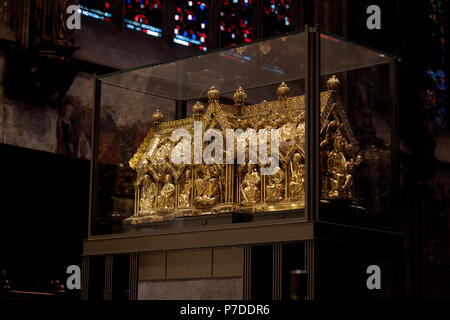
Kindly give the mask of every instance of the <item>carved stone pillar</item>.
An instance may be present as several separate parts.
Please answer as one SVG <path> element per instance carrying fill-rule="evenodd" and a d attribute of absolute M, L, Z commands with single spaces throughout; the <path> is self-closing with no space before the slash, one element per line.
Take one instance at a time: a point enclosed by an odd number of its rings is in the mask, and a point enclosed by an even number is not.
<path fill-rule="evenodd" d="M 69 30 L 66 25 L 67 13 L 67 7 L 73 4 L 73 1 L 69 0 L 62 0 L 58 1 L 50 0 L 36 0 L 32 9 L 32 14 L 31 18 L 32 24 L 32 43 L 35 44 L 47 43 L 66 46 L 72 46 L 74 39 L 74 32 Z"/>
<path fill-rule="evenodd" d="M 10 14 L 9 21 L 11 28 L 14 32 L 18 41 L 22 47 L 28 47 L 29 42 L 28 44 L 30 26 L 30 22 L 31 0 L 14 1 L 9 1 L 10 5 Z"/>

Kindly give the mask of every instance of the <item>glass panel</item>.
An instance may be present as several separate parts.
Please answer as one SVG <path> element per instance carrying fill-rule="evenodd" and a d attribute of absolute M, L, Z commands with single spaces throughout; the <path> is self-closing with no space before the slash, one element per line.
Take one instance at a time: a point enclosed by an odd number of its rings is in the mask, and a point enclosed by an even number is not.
<path fill-rule="evenodd" d="M 188 100 L 206 96 L 207 89 L 213 83 L 223 93 L 230 93 L 235 91 L 238 86 L 243 84 L 245 78 L 246 88 L 260 87 L 269 84 L 275 84 L 304 78 L 305 36 L 302 32 L 267 40 L 254 42 L 245 46 L 216 51 L 163 64 L 154 65 L 123 72 L 118 72 L 102 77 L 103 82 L 141 92 L 178 100 Z M 387 55 L 346 41 L 338 37 L 322 33 L 322 74 L 329 74 L 386 63 L 393 59 Z"/>
<path fill-rule="evenodd" d="M 368 48 L 336 36 L 325 33 L 321 33 L 321 75 L 336 73 L 378 65 L 388 63 L 392 61 L 393 57 L 385 53 Z"/>
<path fill-rule="evenodd" d="M 125 72 L 113 74 L 102 79 L 103 82 L 145 93 L 177 100 L 188 100 L 206 96 L 207 90 L 211 85 L 215 85 L 222 93 L 232 93 L 241 85 L 246 88 L 255 88 L 270 84 L 278 85 L 283 82 L 304 78 L 304 49 L 302 45 L 305 39 L 303 32 L 290 36 L 257 42 L 244 46 L 225 50 L 221 50 L 180 60 Z"/>
<path fill-rule="evenodd" d="M 99 130 L 98 183 L 97 211 L 93 218 L 93 234 L 103 234 L 140 231 L 155 232 L 174 228 L 197 227 L 255 221 L 294 218 L 304 221 L 305 145 L 305 115 L 304 86 L 305 36 L 303 32 L 289 35 L 165 63 L 102 76 L 101 117 Z M 333 193 L 323 193 L 323 200 L 338 200 L 339 204 L 353 205 L 354 210 L 389 215 L 389 189 L 384 187 L 390 180 L 390 111 L 391 101 L 389 63 L 393 60 L 386 55 L 345 41 L 335 36 L 323 34 L 321 38 L 323 73 L 322 71 L 321 109 L 330 114 L 344 112 L 346 117 L 333 122 L 328 114 L 322 134 L 323 147 L 341 154 L 323 155 L 321 165 L 328 165 L 328 158 L 336 166 L 342 165 L 338 176 L 328 175 L 328 185 L 346 184 L 346 174 L 354 166 L 358 173 L 352 173 L 351 187 L 345 186 L 355 202 L 342 201 Z M 194 130 L 194 120 L 200 121 L 203 129 L 218 129 L 222 134 L 222 150 L 226 152 L 225 129 L 279 129 L 279 167 L 269 175 L 261 174 L 264 164 L 248 166 L 249 154 L 246 141 L 244 164 L 206 164 L 203 152 L 210 143 L 200 140 L 200 163 L 193 163 L 192 158 L 195 148 L 191 149 L 191 162 L 183 166 L 172 161 L 172 152 L 177 142 L 171 138 L 175 129 L 183 128 L 192 134 Z M 187 105 L 190 119 L 174 122 L 176 105 Z M 340 124 L 347 125 L 341 131 L 348 139 L 340 144 L 333 141 Z M 335 74 L 341 83 L 340 89 L 335 91 L 336 83 L 326 81 Z M 349 145 L 356 146 L 359 141 L 359 150 L 352 153 Z M 362 155 L 363 163 L 356 165 L 358 153 Z M 343 158 L 355 163 L 339 163 Z M 340 105 L 333 112 L 331 108 L 333 104 Z M 196 138 L 191 135 L 191 147 Z"/>
<path fill-rule="evenodd" d="M 223 0 L 220 15 L 220 25 L 221 47 L 225 47 L 234 46 L 238 44 L 251 42 L 253 37 L 252 32 L 253 29 L 252 22 L 253 9 L 254 5 L 252 0 Z"/>
<path fill-rule="evenodd" d="M 92 18 L 107 21 L 111 21 L 112 14 L 112 10 L 111 5 L 112 1 L 110 0 L 107 1 L 103 0 L 79 0 L 79 6 L 81 14 L 88 16 Z"/>
<path fill-rule="evenodd" d="M 98 175 L 99 179 L 98 186 L 98 199 L 97 206 L 98 210 L 94 218 L 92 227 L 95 234 L 107 234 L 121 232 L 121 226 L 122 220 L 127 218 L 133 214 L 134 198 L 134 183 L 136 175 L 128 163 L 148 133 L 152 125 L 152 115 L 158 109 L 163 112 L 166 120 L 173 120 L 175 116 L 175 105 L 174 101 L 132 91 L 103 84 L 102 89 L 101 116 L 99 134 Z"/>
<path fill-rule="evenodd" d="M 162 1 L 158 0 L 126 0 L 125 15 L 124 21 L 127 28 L 134 30 L 143 32 L 153 36 L 160 37 L 162 36 Z"/>
<path fill-rule="evenodd" d="M 266 37 L 284 34 L 293 31 L 292 20 L 292 8 L 293 0 L 264 0 L 263 32 L 265 38 Z"/>
<path fill-rule="evenodd" d="M 207 38 L 208 32 L 209 10 L 209 1 L 177 0 L 176 3 L 176 10 L 174 18 L 175 22 L 174 37 L 174 42 L 186 46 L 194 46 L 204 51 L 207 51 Z"/>
<path fill-rule="evenodd" d="M 321 114 L 321 131 L 320 135 L 321 147 L 321 210 L 320 215 L 321 219 L 350 220 L 354 223 L 373 224 L 384 226 L 390 224 L 393 186 L 391 156 L 391 148 L 394 137 L 391 136 L 391 123 L 394 101 L 392 88 L 395 80 L 391 78 L 391 59 L 387 56 L 328 35 L 321 35 L 322 90 L 330 90 L 332 98 Z M 333 54 L 341 47 L 352 53 L 340 60 L 334 59 Z"/>

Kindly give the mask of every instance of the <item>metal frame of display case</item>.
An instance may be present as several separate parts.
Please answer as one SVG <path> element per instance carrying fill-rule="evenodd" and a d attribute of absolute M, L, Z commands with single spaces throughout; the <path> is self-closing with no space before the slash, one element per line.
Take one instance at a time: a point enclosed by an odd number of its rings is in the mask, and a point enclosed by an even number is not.
<path fill-rule="evenodd" d="M 261 244 L 271 244 L 273 249 L 272 286 L 272 299 L 277 300 L 281 298 L 282 243 L 303 242 L 305 247 L 305 269 L 308 274 L 306 299 L 313 300 L 317 296 L 316 287 L 317 271 L 316 273 L 317 253 L 315 246 L 317 235 L 334 225 L 320 222 L 320 195 L 319 191 L 320 151 L 319 134 L 320 124 L 320 105 L 321 53 L 320 49 L 321 33 L 318 26 L 305 26 L 306 41 L 305 66 L 306 154 L 305 205 L 303 218 L 250 222 L 252 223 L 231 224 L 203 227 L 198 227 L 149 233 L 144 232 L 103 235 L 92 235 L 92 225 L 93 213 L 97 211 L 98 160 L 101 93 L 101 78 L 95 78 L 94 111 L 92 126 L 92 138 L 91 183 L 88 239 L 84 241 L 82 265 L 82 300 L 89 299 L 89 259 L 94 256 L 105 256 L 105 299 L 111 299 L 112 286 L 112 256 L 118 254 L 129 254 L 130 259 L 129 276 L 129 300 L 137 300 L 138 258 L 140 253 L 173 250 L 230 246 L 242 246 L 243 256 L 243 299 L 251 299 L 251 257 L 252 245 Z M 392 105 L 391 110 L 391 140 L 392 210 L 398 209 L 398 150 L 396 84 L 396 59 L 390 65 Z M 357 234 L 366 232 L 377 237 L 378 231 L 363 228 L 348 231 Z M 400 241 L 402 235 L 390 231 L 389 236 Z M 337 229 L 336 233 L 342 232 Z"/>

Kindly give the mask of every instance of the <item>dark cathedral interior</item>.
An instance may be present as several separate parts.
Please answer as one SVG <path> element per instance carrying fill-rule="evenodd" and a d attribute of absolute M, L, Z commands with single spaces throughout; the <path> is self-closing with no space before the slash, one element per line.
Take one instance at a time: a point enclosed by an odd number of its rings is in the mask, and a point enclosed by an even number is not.
<path fill-rule="evenodd" d="M 450 300 L 450 99 L 448 95 L 450 2 L 441 0 L 198 0 L 1 0 L 0 5 L 0 186 L 2 221 L 0 225 L 0 300 L 284 300 Z M 195 124 L 223 133 L 230 128 L 280 129 L 279 165 L 273 175 L 262 176 L 263 164 L 196 164 L 175 165 L 167 150 L 175 145 L 172 130 L 180 127 L 195 134 Z M 371 277 L 371 270 L 381 273 L 381 281 Z"/>

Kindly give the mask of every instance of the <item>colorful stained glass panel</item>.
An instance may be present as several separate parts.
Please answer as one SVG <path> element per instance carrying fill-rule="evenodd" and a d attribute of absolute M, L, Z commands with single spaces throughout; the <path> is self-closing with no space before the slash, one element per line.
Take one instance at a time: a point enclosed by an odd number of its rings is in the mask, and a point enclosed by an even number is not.
<path fill-rule="evenodd" d="M 133 30 L 140 31 L 153 36 L 158 37 L 162 37 L 162 1 L 158 0 L 126 0 L 125 15 L 124 19 L 126 27 Z"/>
<path fill-rule="evenodd" d="M 264 4 L 263 27 L 263 31 L 264 37 L 279 35 L 293 31 L 292 22 L 292 0 L 264 0 Z"/>
<path fill-rule="evenodd" d="M 176 3 L 176 9 L 174 17 L 175 22 L 174 35 L 174 42 L 182 45 L 198 47 L 202 50 L 206 51 L 207 49 L 209 13 L 209 1 L 177 0 Z"/>
<path fill-rule="evenodd" d="M 233 46 L 238 44 L 251 42 L 253 37 L 252 33 L 253 29 L 252 24 L 252 18 L 255 1 L 249 0 L 223 0 L 220 15 L 220 19 L 219 23 L 220 27 L 221 43 L 221 47 Z"/>
<path fill-rule="evenodd" d="M 112 16 L 111 0 L 107 1 L 103 0 L 79 0 L 79 10 L 80 14 L 96 19 L 107 21 L 110 21 Z"/>

